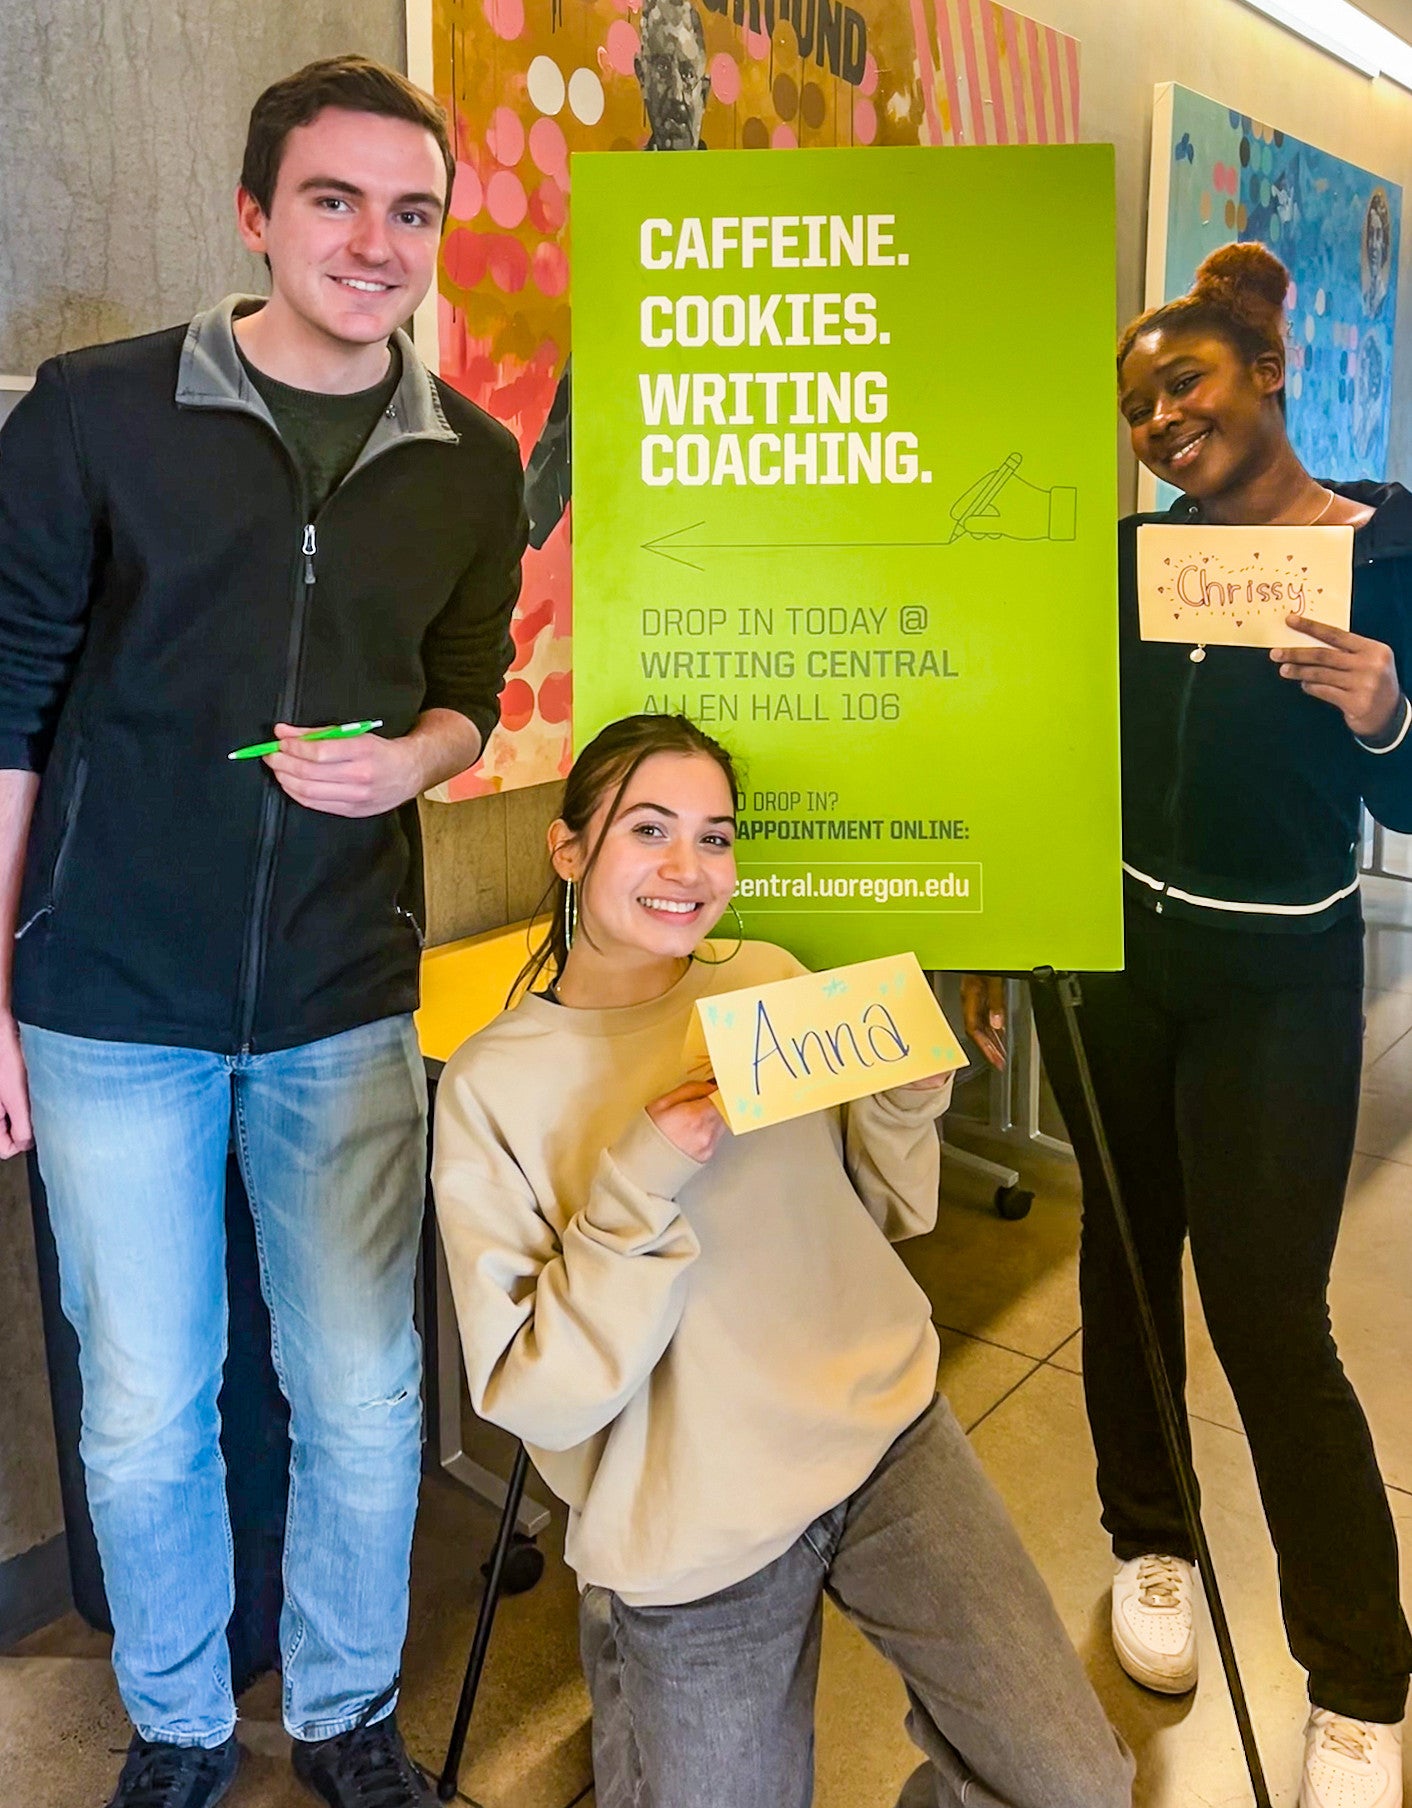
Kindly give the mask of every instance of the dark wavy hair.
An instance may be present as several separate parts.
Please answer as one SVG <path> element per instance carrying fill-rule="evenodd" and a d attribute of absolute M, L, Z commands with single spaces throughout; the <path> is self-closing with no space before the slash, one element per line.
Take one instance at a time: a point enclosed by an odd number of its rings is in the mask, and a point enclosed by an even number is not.
<path fill-rule="evenodd" d="M 580 753 L 567 778 L 560 818 L 574 837 L 583 837 L 605 797 L 613 793 L 604 821 L 585 861 L 579 881 L 580 891 L 597 860 L 632 778 L 646 760 L 658 754 L 703 755 L 714 760 L 727 778 L 734 809 L 739 806 L 739 781 L 731 754 L 684 715 L 641 714 L 623 718 L 604 728 Z M 568 882 L 554 872 L 534 914 L 548 916 L 546 931 L 513 984 L 510 1001 L 533 987 L 549 968 L 552 982 L 562 975 L 568 955 L 565 912 Z"/>

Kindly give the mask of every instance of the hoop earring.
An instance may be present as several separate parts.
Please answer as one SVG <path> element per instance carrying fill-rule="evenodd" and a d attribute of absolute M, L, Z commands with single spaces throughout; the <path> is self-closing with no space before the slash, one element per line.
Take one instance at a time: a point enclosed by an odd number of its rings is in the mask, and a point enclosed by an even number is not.
<path fill-rule="evenodd" d="M 577 928 L 578 910 L 575 881 L 571 879 L 565 881 L 565 889 L 563 905 L 563 928 L 564 944 L 566 953 L 571 949 Z"/>
<path fill-rule="evenodd" d="M 737 937 L 737 942 L 727 955 L 713 959 L 708 963 L 714 966 L 726 964 L 738 955 L 746 938 L 744 923 L 732 898 L 727 907 L 735 922 Z"/>

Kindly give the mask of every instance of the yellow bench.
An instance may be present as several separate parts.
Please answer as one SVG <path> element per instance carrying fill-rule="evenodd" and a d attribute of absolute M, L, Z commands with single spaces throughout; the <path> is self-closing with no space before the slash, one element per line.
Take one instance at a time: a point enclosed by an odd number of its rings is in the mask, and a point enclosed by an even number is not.
<path fill-rule="evenodd" d="M 543 932 L 547 919 L 526 920 L 426 950 L 421 961 L 421 1004 L 415 1020 L 423 1056 L 443 1064 L 468 1037 L 487 1025 L 502 1010 L 511 987 Z M 728 958 L 734 949 L 733 941 L 722 950 L 720 944 L 712 944 L 719 958 Z"/>
<path fill-rule="evenodd" d="M 426 950 L 421 961 L 421 1002 L 415 1021 L 423 1056 L 444 1063 L 467 1038 L 490 1022 L 504 1007 L 508 993 L 544 928 L 527 920 Z"/>

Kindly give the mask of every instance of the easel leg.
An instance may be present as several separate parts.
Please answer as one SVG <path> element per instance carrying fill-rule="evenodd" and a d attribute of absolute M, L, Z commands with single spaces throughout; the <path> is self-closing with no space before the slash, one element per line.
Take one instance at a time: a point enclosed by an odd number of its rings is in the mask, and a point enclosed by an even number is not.
<path fill-rule="evenodd" d="M 1217 1578 L 1199 1512 L 1196 1479 L 1180 1433 L 1180 1419 L 1158 1339 L 1155 1322 L 1128 1213 L 1122 1199 L 1112 1155 L 1102 1121 L 1076 1010 L 1083 1000 L 1077 976 L 1041 968 L 1035 975 L 1037 982 L 1054 985 L 1069 1036 L 1089 1124 L 1093 1134 L 1115 1223 L 1132 1283 L 1145 1362 L 1157 1406 L 1163 1440 L 1177 1483 L 1182 1511 L 1202 1581 L 1257 1808 L 1272 1808 Z"/>
<path fill-rule="evenodd" d="M 458 1793 L 459 1774 L 469 1727 L 483 1671 L 496 1612 L 503 1589 L 503 1577 L 529 1466 L 528 1454 L 522 1443 L 517 1449 L 491 1559 L 448 1748 L 436 1788 L 439 1801 L 451 1802 Z"/>

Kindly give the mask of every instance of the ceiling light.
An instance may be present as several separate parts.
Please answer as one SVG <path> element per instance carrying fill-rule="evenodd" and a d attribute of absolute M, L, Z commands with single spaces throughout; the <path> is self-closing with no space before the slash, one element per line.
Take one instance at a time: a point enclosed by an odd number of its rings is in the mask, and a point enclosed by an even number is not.
<path fill-rule="evenodd" d="M 1412 90 L 1412 45 L 1381 25 L 1346 0 L 1245 0 L 1246 4 L 1373 79 L 1381 73 Z"/>

